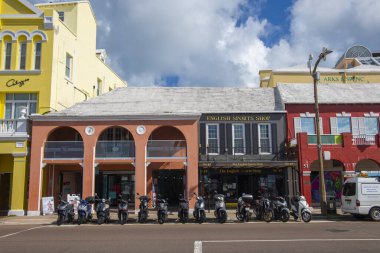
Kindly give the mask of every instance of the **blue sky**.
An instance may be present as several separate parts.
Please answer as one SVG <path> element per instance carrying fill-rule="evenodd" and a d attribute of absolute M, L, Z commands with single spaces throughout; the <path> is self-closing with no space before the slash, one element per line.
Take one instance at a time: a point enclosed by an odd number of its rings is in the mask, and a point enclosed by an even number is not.
<path fill-rule="evenodd" d="M 333 67 L 340 56 L 350 47 L 356 44 L 364 45 L 374 52 L 380 52 L 380 0 L 331 0 L 327 1 L 315 0 L 138 0 L 91 0 L 98 24 L 97 48 L 106 48 L 109 58 L 108 62 L 114 70 L 132 86 L 224 86 L 257 87 L 259 83 L 259 71 L 265 69 L 276 69 L 305 64 L 310 53 L 317 55 L 324 46 L 334 51 L 322 65 Z M 31 2 L 47 2 L 52 0 L 31 0 Z"/>

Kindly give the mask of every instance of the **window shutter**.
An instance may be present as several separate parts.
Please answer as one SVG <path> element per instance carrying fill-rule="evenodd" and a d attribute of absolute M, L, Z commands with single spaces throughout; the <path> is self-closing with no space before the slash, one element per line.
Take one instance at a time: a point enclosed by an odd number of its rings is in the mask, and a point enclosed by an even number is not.
<path fill-rule="evenodd" d="M 331 116 L 330 121 L 331 134 L 336 135 L 338 134 L 337 122 L 337 118 L 336 117 L 332 117 Z"/>
<path fill-rule="evenodd" d="M 225 154 L 226 143 L 225 130 L 225 125 L 226 124 L 222 123 L 220 124 L 219 125 L 219 134 L 220 148 L 219 150 L 220 154 Z"/>
<path fill-rule="evenodd" d="M 296 138 L 297 133 L 302 132 L 301 123 L 301 118 L 297 117 L 295 117 L 294 120 L 294 131 L 295 135 L 294 137 Z"/>
<path fill-rule="evenodd" d="M 202 154 L 206 154 L 206 128 L 205 123 L 200 123 L 200 142 L 201 148 L 200 153 Z"/>
<path fill-rule="evenodd" d="M 245 124 L 245 150 L 246 154 L 251 154 L 251 131 L 250 124 Z"/>
<path fill-rule="evenodd" d="M 226 134 L 227 138 L 226 143 L 227 143 L 226 147 L 228 148 L 228 154 L 232 155 L 233 142 L 232 141 L 232 125 L 230 124 L 226 124 Z"/>
<path fill-rule="evenodd" d="M 320 134 L 323 134 L 323 124 L 322 117 L 320 117 L 319 120 L 319 124 Z"/>
<path fill-rule="evenodd" d="M 276 124 L 272 124 L 270 125 L 271 129 L 271 138 L 270 142 L 272 146 L 271 150 L 273 154 L 277 154 L 278 150 L 277 143 L 277 126 Z"/>
<path fill-rule="evenodd" d="M 358 135 L 359 133 L 359 118 L 357 117 L 352 117 L 351 120 L 352 130 L 352 134 L 354 135 Z"/>
<path fill-rule="evenodd" d="M 252 137 L 253 145 L 253 154 L 257 154 L 259 153 L 258 150 L 259 141 L 258 138 L 258 124 L 252 124 L 252 135 L 253 139 Z"/>
<path fill-rule="evenodd" d="M 364 117 L 360 117 L 358 118 L 359 128 L 359 134 L 365 134 L 365 124 Z"/>

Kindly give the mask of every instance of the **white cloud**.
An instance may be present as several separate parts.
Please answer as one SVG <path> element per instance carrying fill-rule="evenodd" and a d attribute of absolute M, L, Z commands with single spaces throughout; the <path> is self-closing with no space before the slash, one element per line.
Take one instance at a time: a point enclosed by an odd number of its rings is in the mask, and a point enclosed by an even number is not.
<path fill-rule="evenodd" d="M 277 30 L 266 20 L 260 20 L 256 17 L 250 17 L 244 26 L 235 27 L 236 19 L 240 14 L 239 6 L 249 0 L 188 0 L 184 1 L 172 0 L 91 0 L 99 23 L 98 40 L 98 47 L 106 48 L 113 68 L 133 86 L 144 86 L 153 85 L 165 75 L 176 75 L 180 77 L 180 85 L 189 86 L 258 86 L 258 71 L 261 69 L 286 67 L 305 63 L 309 53 L 318 54 L 324 45 L 335 52 L 328 57 L 327 65 L 333 66 L 342 53 L 353 44 L 364 44 L 374 51 L 379 50 L 380 40 L 380 0 L 332 0 L 328 1 L 312 0 L 295 0 L 290 10 L 290 33 L 269 48 L 261 39 Z"/>

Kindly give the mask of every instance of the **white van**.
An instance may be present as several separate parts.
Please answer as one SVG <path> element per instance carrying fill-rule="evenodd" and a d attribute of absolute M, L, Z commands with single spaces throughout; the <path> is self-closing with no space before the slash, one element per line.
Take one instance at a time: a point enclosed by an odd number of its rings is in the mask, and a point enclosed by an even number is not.
<path fill-rule="evenodd" d="M 368 216 L 375 221 L 380 221 L 380 178 L 374 178 L 357 177 L 353 178 L 350 178 L 346 180 L 343 186 L 341 201 L 342 205 L 341 206 L 342 212 L 347 213 L 351 213 L 355 217 L 360 218 L 358 217 Z"/>

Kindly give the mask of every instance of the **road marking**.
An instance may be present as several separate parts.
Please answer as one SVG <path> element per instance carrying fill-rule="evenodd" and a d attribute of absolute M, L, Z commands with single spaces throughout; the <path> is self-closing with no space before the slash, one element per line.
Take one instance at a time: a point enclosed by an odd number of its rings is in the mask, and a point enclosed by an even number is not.
<path fill-rule="evenodd" d="M 194 244 L 194 253 L 202 253 L 202 241 L 195 241 Z"/>
<path fill-rule="evenodd" d="M 355 238 L 351 239 L 347 238 L 339 239 L 341 238 L 335 239 L 328 238 L 326 239 L 268 239 L 248 240 L 222 240 L 216 241 L 218 240 L 212 241 L 201 241 L 201 243 L 232 243 L 251 242 L 310 242 L 329 241 L 380 241 L 380 238 L 364 238 L 366 239 Z"/>
<path fill-rule="evenodd" d="M 38 226 L 40 227 L 35 227 L 24 230 L 9 234 L 2 236 L 0 236 L 0 239 L 8 237 L 22 233 L 33 230 L 41 228 L 43 228 L 46 226 Z"/>

